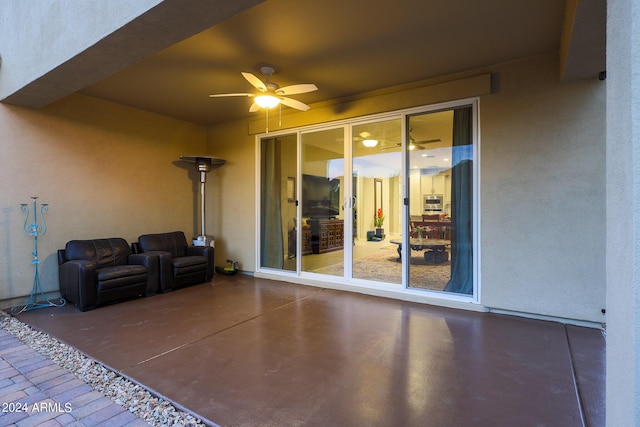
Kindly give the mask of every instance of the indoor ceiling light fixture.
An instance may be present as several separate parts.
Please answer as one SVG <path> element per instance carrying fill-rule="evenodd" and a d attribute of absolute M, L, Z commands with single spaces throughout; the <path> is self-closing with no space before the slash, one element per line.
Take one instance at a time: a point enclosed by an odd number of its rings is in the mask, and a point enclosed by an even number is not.
<path fill-rule="evenodd" d="M 262 108 L 272 108 L 280 104 L 280 100 L 277 97 L 269 95 L 259 95 L 254 98 L 254 102 L 259 106 Z"/>
<path fill-rule="evenodd" d="M 375 147 L 378 143 L 378 140 L 374 139 L 364 139 L 362 142 L 364 146 L 371 148 Z"/>

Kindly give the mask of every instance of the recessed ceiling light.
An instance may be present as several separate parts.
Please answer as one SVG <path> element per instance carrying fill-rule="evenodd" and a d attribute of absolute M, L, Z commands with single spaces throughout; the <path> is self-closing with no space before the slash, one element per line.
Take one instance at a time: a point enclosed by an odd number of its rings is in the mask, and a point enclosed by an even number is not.
<path fill-rule="evenodd" d="M 364 146 L 371 148 L 377 146 L 378 142 L 378 140 L 374 139 L 364 139 L 362 142 Z"/>

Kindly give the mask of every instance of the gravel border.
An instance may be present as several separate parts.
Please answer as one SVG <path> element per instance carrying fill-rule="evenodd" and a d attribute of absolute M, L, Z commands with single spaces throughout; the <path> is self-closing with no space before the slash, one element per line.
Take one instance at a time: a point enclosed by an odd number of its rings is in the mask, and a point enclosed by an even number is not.
<path fill-rule="evenodd" d="M 42 332 L 38 331 L 3 311 L 0 311 L 0 327 L 8 332 L 39 353 L 45 356 L 92 387 L 152 426 L 162 427 L 167 426 L 183 426 L 187 427 L 206 426 L 207 424 L 193 415 L 178 409 L 170 402 L 154 395 L 146 389 L 104 366 L 100 362 L 88 357 L 74 348 Z"/>

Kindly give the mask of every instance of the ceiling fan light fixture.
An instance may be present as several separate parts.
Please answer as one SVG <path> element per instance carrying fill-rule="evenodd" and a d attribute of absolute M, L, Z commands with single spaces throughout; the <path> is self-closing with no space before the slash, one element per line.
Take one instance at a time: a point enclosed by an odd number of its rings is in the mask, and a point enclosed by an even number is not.
<path fill-rule="evenodd" d="M 374 139 L 364 139 L 362 142 L 365 147 L 373 148 L 373 147 L 377 146 L 378 142 L 378 140 Z"/>
<path fill-rule="evenodd" d="M 262 108 L 272 108 L 280 104 L 280 100 L 276 97 L 271 95 L 259 95 L 254 98 L 254 102 L 259 106 Z"/>

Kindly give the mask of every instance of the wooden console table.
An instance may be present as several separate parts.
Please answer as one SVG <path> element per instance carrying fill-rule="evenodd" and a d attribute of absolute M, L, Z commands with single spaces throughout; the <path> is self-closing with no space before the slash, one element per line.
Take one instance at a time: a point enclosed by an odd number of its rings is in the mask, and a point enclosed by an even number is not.
<path fill-rule="evenodd" d="M 305 225 L 302 227 L 301 246 L 301 254 L 302 256 L 311 254 L 311 231 L 309 225 Z M 288 236 L 289 240 L 289 257 L 296 257 L 297 243 L 297 232 L 296 228 L 292 228 L 294 229 L 289 230 Z"/>
<path fill-rule="evenodd" d="M 341 219 L 308 219 L 306 223 L 310 226 L 311 232 L 311 248 L 313 254 L 318 254 L 343 249 L 344 245 L 344 221 Z"/>

